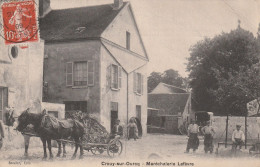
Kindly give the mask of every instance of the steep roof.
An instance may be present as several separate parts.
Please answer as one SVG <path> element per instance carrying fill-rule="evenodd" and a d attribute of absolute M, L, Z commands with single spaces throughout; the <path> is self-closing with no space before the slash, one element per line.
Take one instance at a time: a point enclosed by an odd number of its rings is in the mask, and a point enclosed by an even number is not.
<path fill-rule="evenodd" d="M 162 110 L 166 111 L 165 112 L 165 114 L 176 115 L 180 112 L 182 113 L 184 111 L 185 107 L 190 95 L 190 93 L 177 93 L 173 94 L 148 94 L 148 107 L 150 108 L 154 108 Z"/>
<path fill-rule="evenodd" d="M 97 6 L 90 6 L 86 7 L 76 8 L 57 10 L 53 10 L 44 17 L 39 20 L 40 28 L 40 32 L 41 38 L 48 41 L 57 40 L 67 40 L 80 39 L 89 38 L 100 37 L 102 33 L 118 14 L 127 4 L 129 2 L 124 2 L 122 7 L 118 10 L 114 10 L 112 4 L 101 5 Z"/>
<path fill-rule="evenodd" d="M 188 92 L 184 90 L 184 89 L 170 85 L 160 82 L 152 91 L 151 94 L 165 94 L 180 93 L 186 93 Z"/>

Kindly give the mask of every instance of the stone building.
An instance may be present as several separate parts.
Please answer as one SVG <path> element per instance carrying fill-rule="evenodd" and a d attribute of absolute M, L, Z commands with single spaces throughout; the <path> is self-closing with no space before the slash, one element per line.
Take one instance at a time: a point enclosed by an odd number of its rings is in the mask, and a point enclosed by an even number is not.
<path fill-rule="evenodd" d="M 131 117 L 137 117 L 141 122 L 144 130 L 146 129 L 147 113 L 147 82 L 146 65 L 149 60 L 138 28 L 135 19 L 132 8 L 130 3 L 119 0 L 115 0 L 113 4 L 109 4 L 69 9 L 55 10 L 50 10 L 50 1 L 42 0 L 43 8 L 40 23 L 41 38 L 45 41 L 44 54 L 44 80 L 45 86 L 44 97 L 44 101 L 65 104 L 65 109 L 68 113 L 71 110 L 81 110 L 90 114 L 109 130 L 114 123 L 116 119 L 120 119 L 122 124 L 126 124 Z"/>

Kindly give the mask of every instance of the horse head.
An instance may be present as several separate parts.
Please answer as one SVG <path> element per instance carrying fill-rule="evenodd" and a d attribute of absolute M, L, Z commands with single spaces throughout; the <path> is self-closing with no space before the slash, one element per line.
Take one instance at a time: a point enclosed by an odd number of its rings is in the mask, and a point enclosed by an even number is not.
<path fill-rule="evenodd" d="M 21 132 L 23 130 L 27 127 L 27 125 L 31 124 L 30 123 L 29 113 L 30 109 L 31 108 L 28 108 L 23 112 L 22 112 L 20 116 L 18 118 L 18 125 L 16 129 Z"/>

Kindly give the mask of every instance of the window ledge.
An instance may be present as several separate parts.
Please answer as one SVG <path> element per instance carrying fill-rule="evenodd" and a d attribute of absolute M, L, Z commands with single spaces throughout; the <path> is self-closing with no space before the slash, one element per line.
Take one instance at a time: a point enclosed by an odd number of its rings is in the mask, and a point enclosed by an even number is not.
<path fill-rule="evenodd" d="M 70 88 L 75 89 L 81 89 L 88 88 L 88 86 L 73 86 Z"/>
<path fill-rule="evenodd" d="M 119 88 L 111 88 L 111 90 L 115 91 L 119 91 L 121 89 Z"/>
<path fill-rule="evenodd" d="M 141 96 L 143 95 L 137 92 L 135 92 L 136 95 Z"/>

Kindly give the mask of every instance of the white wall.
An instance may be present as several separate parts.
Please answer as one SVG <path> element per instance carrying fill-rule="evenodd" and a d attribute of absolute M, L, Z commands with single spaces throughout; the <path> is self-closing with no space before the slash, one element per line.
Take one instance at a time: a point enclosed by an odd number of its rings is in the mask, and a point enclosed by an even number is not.
<path fill-rule="evenodd" d="M 100 67 L 101 67 L 100 73 L 101 95 L 101 101 L 100 99 L 101 105 L 101 112 L 100 110 L 101 116 L 101 123 L 110 133 L 110 124 L 111 112 L 110 103 L 113 102 L 118 102 L 118 117 L 121 121 L 121 123 L 124 127 L 126 125 L 127 105 L 127 77 L 126 71 L 122 70 L 122 86 L 120 90 L 116 90 L 116 91 L 109 89 L 111 88 L 107 86 L 107 76 L 106 78 L 107 71 L 107 67 L 112 64 L 119 65 L 109 54 L 102 45 L 101 50 L 101 63 Z"/>
<path fill-rule="evenodd" d="M 131 14 L 129 6 L 126 6 L 120 13 L 114 21 L 109 25 L 107 29 L 103 32 L 102 37 L 111 41 L 125 48 L 126 46 L 126 31 L 130 32 L 131 34 L 130 50 L 144 57 L 145 53 L 141 43 L 141 40 L 138 34 L 138 32 L 134 22 L 134 20 Z"/>
<path fill-rule="evenodd" d="M 61 104 L 53 103 L 42 102 L 41 107 L 42 110 L 45 109 L 48 111 L 57 111 L 58 113 L 58 119 L 65 119 L 65 104 Z"/>

